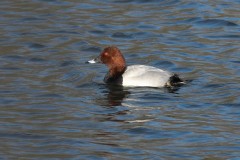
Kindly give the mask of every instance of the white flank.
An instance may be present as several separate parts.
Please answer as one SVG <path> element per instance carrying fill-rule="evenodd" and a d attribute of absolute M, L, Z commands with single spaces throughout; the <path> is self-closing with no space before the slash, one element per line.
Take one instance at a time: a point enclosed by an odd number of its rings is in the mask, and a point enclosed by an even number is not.
<path fill-rule="evenodd" d="M 157 87 L 163 87 L 167 82 L 172 75 L 170 72 L 157 68 L 151 66 L 139 65 L 131 65 L 133 66 L 128 66 L 127 69 L 123 75 L 123 86 L 140 86 Z"/>

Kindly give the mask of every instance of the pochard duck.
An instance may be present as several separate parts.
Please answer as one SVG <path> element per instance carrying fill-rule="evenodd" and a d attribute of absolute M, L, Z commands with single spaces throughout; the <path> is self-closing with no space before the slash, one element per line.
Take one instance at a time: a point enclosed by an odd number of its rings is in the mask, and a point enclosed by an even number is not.
<path fill-rule="evenodd" d="M 109 46 L 111 47 L 106 47 L 100 54 L 99 56 L 87 62 L 88 63 L 102 63 L 106 65 L 109 69 L 109 70 L 104 79 L 104 83 L 116 84 L 128 87 L 167 87 L 178 86 L 184 84 L 184 81 L 177 75 L 165 70 L 150 66 L 144 65 L 136 65 L 126 66 L 125 58 L 123 56 L 121 52 L 118 48 L 114 46 Z"/>

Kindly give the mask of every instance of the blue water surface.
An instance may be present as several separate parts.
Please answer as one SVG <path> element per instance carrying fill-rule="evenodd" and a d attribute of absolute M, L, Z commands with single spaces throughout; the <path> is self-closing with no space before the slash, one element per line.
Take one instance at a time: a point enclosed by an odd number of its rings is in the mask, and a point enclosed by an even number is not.
<path fill-rule="evenodd" d="M 35 0 L 25 1 L 13 0 L 9 1 L 3 0 L 0 4 L 0 46 L 0 159 L 97 159 L 101 160 L 114 159 L 167 159 L 186 159 L 207 160 L 220 159 L 236 160 L 240 158 L 240 58 L 240 4 L 238 0 L 228 1 L 222 0 L 216 1 L 208 0 L 204 1 L 152 0 L 108 0 L 104 1 L 90 0 Z M 103 78 L 107 71 L 107 67 L 101 64 L 91 65 L 84 63 L 99 54 L 103 48 L 110 45 L 118 46 L 124 55 L 128 64 L 140 64 L 149 65 L 165 69 L 178 74 L 189 82 L 181 87 L 172 89 L 164 88 L 149 88 L 145 87 L 133 88 L 107 85 L 103 83 Z"/>

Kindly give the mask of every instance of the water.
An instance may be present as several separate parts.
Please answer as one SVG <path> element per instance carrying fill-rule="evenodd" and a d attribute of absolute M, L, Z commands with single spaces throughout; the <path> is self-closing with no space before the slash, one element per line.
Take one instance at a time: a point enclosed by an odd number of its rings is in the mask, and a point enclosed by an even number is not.
<path fill-rule="evenodd" d="M 240 37 L 240 4 L 238 0 L 228 1 L 182 1 L 173 0 L 167 1 L 147 0 L 110 0 L 104 1 L 90 0 L 77 1 L 49 0 L 13 1 L 2 0 L 0 4 L 0 36 L 0 76 L 0 159 L 152 159 L 202 159 L 206 160 L 219 159 L 236 160 L 240 158 L 240 86 L 240 51 L 239 47 Z M 169 90 L 165 88 L 127 88 L 105 85 L 102 81 L 107 70 L 105 66 L 99 64 L 93 65 L 83 63 L 98 55 L 101 50 L 108 45 L 115 45 L 119 47 L 127 60 L 128 64 L 144 64 L 166 69 L 176 73 L 189 80 L 188 84 L 175 90 Z"/>

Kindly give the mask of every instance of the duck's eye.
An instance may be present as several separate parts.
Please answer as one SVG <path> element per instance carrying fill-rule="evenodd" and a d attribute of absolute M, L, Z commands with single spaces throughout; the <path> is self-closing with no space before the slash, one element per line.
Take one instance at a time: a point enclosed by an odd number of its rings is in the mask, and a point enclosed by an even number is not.
<path fill-rule="evenodd" d="M 109 56 L 108 52 L 104 52 L 103 55 L 105 56 Z"/>

